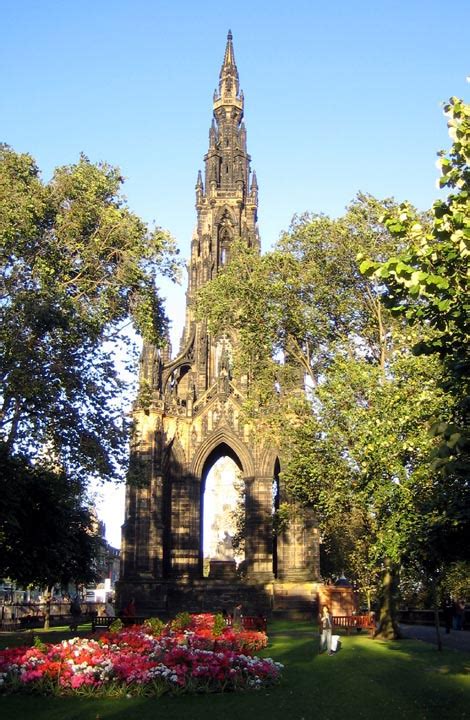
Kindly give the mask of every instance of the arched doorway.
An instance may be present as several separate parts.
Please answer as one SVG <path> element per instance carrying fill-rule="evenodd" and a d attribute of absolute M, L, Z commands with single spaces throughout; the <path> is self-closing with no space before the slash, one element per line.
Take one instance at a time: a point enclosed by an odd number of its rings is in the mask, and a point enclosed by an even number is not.
<path fill-rule="evenodd" d="M 236 453 L 225 443 L 220 443 L 210 454 L 204 463 L 202 475 L 200 507 L 201 526 L 200 531 L 200 566 L 203 577 L 209 577 L 211 560 L 233 562 L 238 566 L 244 559 L 245 494 L 242 465 Z"/>

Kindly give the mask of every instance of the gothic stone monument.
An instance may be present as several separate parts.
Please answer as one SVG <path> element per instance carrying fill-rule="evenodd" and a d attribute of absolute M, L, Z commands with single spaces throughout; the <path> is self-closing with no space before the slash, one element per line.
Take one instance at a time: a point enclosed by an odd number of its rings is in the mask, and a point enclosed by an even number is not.
<path fill-rule="evenodd" d="M 123 606 L 132 595 L 136 600 L 138 614 L 156 614 L 163 611 L 231 609 L 238 600 L 246 603 L 253 611 L 310 609 L 319 576 L 318 532 L 312 516 L 301 511 L 284 533 L 273 535 L 273 509 L 285 497 L 279 474 L 283 463 L 276 450 L 262 442 L 255 427 L 242 422 L 241 409 L 247 387 L 247 377 L 231 377 L 231 351 L 236 340 L 229 328 L 217 338 L 209 335 L 205 322 L 195 319 L 195 299 L 198 288 L 210 281 L 229 261 L 233 238 L 241 238 L 251 247 L 261 250 L 257 224 L 258 187 L 255 173 L 251 174 L 243 117 L 244 105 L 231 38 L 229 31 L 218 87 L 213 99 L 213 119 L 209 134 L 209 148 L 205 158 L 205 177 L 198 173 L 196 188 L 197 227 L 192 238 L 185 325 L 179 355 L 171 359 L 169 346 L 164 351 L 145 344 L 140 361 L 141 400 L 135 402 L 131 463 L 127 492 L 118 601 Z M 208 577 L 203 574 L 203 537 L 204 493 L 207 475 L 217 459 L 226 456 L 234 460 L 244 482 L 245 546 L 243 573 L 237 572 L 232 558 L 221 556 L 211 561 Z"/>

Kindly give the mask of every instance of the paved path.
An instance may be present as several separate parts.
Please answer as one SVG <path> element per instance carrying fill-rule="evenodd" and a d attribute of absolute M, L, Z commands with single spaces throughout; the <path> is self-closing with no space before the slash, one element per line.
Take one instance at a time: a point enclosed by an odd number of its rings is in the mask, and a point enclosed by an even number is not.
<path fill-rule="evenodd" d="M 449 634 L 445 634 L 445 629 L 441 627 L 441 635 L 442 645 L 444 648 L 453 649 L 470 652 L 470 632 L 466 630 L 460 631 L 451 630 Z M 436 645 L 436 631 L 434 626 L 410 625 L 400 624 L 400 629 L 402 630 L 404 637 L 420 640 Z"/>

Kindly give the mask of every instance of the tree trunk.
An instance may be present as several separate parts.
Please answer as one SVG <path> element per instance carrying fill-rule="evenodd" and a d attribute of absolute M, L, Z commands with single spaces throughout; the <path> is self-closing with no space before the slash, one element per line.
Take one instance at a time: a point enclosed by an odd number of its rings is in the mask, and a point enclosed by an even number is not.
<path fill-rule="evenodd" d="M 6 447 L 9 454 L 11 452 L 17 435 L 19 422 L 21 414 L 20 411 L 20 405 L 17 399 L 14 404 L 15 404 L 15 409 L 10 424 L 10 430 L 7 437 L 6 442 Z"/>
<path fill-rule="evenodd" d="M 395 615 L 395 598 L 397 574 L 396 568 L 387 560 L 382 582 L 381 597 L 378 625 L 373 637 L 377 637 L 390 640 L 397 639 L 401 637 Z"/>
<path fill-rule="evenodd" d="M 435 602 L 434 607 L 434 615 L 436 634 L 437 649 L 442 652 L 442 640 L 440 631 L 439 616 L 439 609 L 437 603 L 438 602 Z"/>
<path fill-rule="evenodd" d="M 51 603 L 53 586 L 48 586 L 46 589 L 45 598 L 46 602 L 45 602 L 44 625 L 44 629 L 47 630 L 50 628 Z"/>
<path fill-rule="evenodd" d="M 433 600 L 434 620 L 436 632 L 436 639 L 437 647 L 438 651 L 442 651 L 442 640 L 440 631 L 439 614 L 439 596 L 438 587 L 436 581 L 433 584 Z"/>

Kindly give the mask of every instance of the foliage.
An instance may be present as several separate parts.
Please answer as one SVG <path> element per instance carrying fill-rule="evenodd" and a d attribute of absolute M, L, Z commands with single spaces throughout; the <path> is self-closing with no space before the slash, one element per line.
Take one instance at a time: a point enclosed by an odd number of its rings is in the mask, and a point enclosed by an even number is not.
<path fill-rule="evenodd" d="M 470 561 L 466 559 L 448 565 L 444 571 L 444 576 L 441 585 L 443 595 L 447 595 L 454 598 L 470 598 Z"/>
<path fill-rule="evenodd" d="M 109 630 L 110 634 L 114 634 L 118 633 L 123 629 L 124 625 L 124 624 L 121 619 L 117 618 L 117 619 L 113 621 L 109 627 Z"/>
<path fill-rule="evenodd" d="M 172 623 L 172 628 L 176 631 L 182 631 L 190 627 L 191 623 L 191 616 L 189 612 L 179 612 L 176 616 Z"/>
<path fill-rule="evenodd" d="M 147 339 L 158 344 L 167 325 L 162 303 L 155 287 L 156 272 L 173 276 L 175 268 L 170 239 L 161 229 L 150 231 L 127 207 L 121 193 L 122 177 L 117 169 L 103 163 L 94 165 L 83 155 L 77 164 L 58 168 L 49 183 L 44 183 L 33 159 L 2 144 L 0 148 L 0 368 L 0 433 L 10 452 L 22 452 L 46 466 L 59 466 L 77 478 L 92 474 L 110 479 L 118 473 L 123 461 L 126 436 L 116 403 L 122 388 L 117 376 L 111 342 L 123 336 L 122 329 L 132 320 L 136 329 Z"/>
<path fill-rule="evenodd" d="M 221 635 L 226 628 L 226 624 L 225 619 L 221 613 L 219 613 L 214 616 L 214 622 L 212 630 L 213 634 L 217 637 Z"/>
<path fill-rule="evenodd" d="M 466 559 L 446 564 L 444 562 L 440 567 L 436 582 L 430 582 L 428 570 L 420 565 L 409 566 L 405 568 L 400 577 L 400 601 L 403 605 L 413 608 L 428 609 L 437 603 L 437 607 L 443 607 L 449 598 L 457 599 L 470 597 L 470 563 Z"/>
<path fill-rule="evenodd" d="M 232 545 L 236 555 L 243 557 L 245 553 L 246 523 L 246 517 L 245 506 L 246 500 L 245 496 L 246 490 L 245 483 L 237 467 L 233 481 L 233 486 L 235 491 L 238 495 L 238 501 L 235 508 L 229 512 L 229 521 L 233 531 L 233 536 L 231 537 Z"/>
<path fill-rule="evenodd" d="M 165 623 L 158 618 L 152 618 L 147 618 L 144 623 L 144 626 L 152 635 L 157 636 L 161 635 L 165 627 Z"/>
<path fill-rule="evenodd" d="M 391 200 L 380 201 L 361 193 L 343 218 L 332 220 L 326 216 L 306 214 L 294 217 L 289 232 L 284 233 L 273 251 L 261 257 L 241 242 L 234 247 L 230 263 L 213 281 L 202 288 L 198 297 L 198 312 L 200 317 L 207 317 L 210 329 L 216 334 L 227 322 L 239 332 L 238 365 L 244 369 L 249 368 L 251 383 L 255 381 L 259 401 L 267 400 L 261 392 L 260 378 L 270 382 L 269 395 L 277 378 L 282 391 L 289 378 L 294 385 L 299 382 L 299 367 L 314 387 L 333 358 L 336 346 L 352 337 L 372 339 L 367 351 L 371 358 L 380 361 L 386 338 L 380 335 L 382 309 L 376 289 L 377 282 L 366 279 L 359 273 L 355 260 L 358 244 L 382 258 L 395 244 L 379 219 L 384 211 L 395 206 Z"/>
<path fill-rule="evenodd" d="M 428 322 L 437 332 L 423 347 L 417 347 L 420 352 L 438 352 L 444 356 L 453 355 L 468 344 L 468 259 L 470 255 L 470 226 L 469 203 L 470 177 L 469 161 L 470 155 L 470 107 L 457 98 L 452 98 L 445 107 L 451 137 L 454 141 L 448 157 L 441 151 L 439 163 L 441 169 L 440 188 L 448 187 L 454 190 L 446 200 L 435 201 L 432 211 L 432 226 L 427 230 L 418 220 L 413 210 L 406 204 L 401 205 L 397 212 L 385 215 L 385 221 L 391 233 L 406 241 L 407 248 L 402 255 L 392 257 L 381 263 L 375 263 L 365 259 L 360 270 L 385 280 L 389 289 L 386 298 L 396 313 L 402 313 L 411 321 Z"/>
<path fill-rule="evenodd" d="M 425 458 L 437 443 L 427 431 L 437 417 L 445 417 L 448 403 L 445 391 L 437 387 L 441 366 L 433 359 L 416 357 L 409 351 L 417 333 L 382 305 L 382 281 L 373 275 L 362 276 L 355 260 L 358 250 L 380 262 L 404 246 L 389 231 L 380 218 L 396 207 L 390 199 L 382 202 L 361 194 L 341 219 L 307 215 L 294 219 L 290 231 L 282 236 L 274 251 L 260 258 L 244 247 L 237 248 L 228 267 L 200 292 L 200 314 L 206 316 L 213 333 L 228 319 L 240 338 L 239 369 L 249 368 L 249 400 L 246 410 L 257 422 L 257 427 L 281 448 L 283 461 L 281 479 L 288 492 L 286 501 L 300 500 L 316 509 L 330 560 L 330 574 L 347 569 L 368 594 L 379 588 L 381 577 L 388 577 L 388 591 L 392 593 L 399 565 L 409 561 L 411 548 L 430 516 L 448 527 L 453 523 L 458 496 L 452 493 L 438 514 L 431 502 L 425 507 L 424 498 L 432 498 L 435 488 L 424 467 Z M 353 544 L 337 541 L 346 532 Z M 421 216 L 422 227 L 427 226 L 427 216 Z"/>
<path fill-rule="evenodd" d="M 437 354 L 442 360 L 445 373 L 444 384 L 455 396 L 453 424 L 446 421 L 436 425 L 436 433 L 442 437 L 443 441 L 435 456 L 433 467 L 447 473 L 458 473 L 463 479 L 468 476 L 470 443 L 468 432 L 470 393 L 469 381 L 470 369 L 468 320 L 469 316 L 470 198 L 470 105 L 453 96 L 445 107 L 452 146 L 447 156 L 441 151 L 438 163 L 441 170 L 440 187 L 452 190 L 445 200 L 438 200 L 433 204 L 431 228 L 423 227 L 410 207 L 404 203 L 396 212 L 385 215 L 385 222 L 391 233 L 406 244 L 405 251 L 382 262 L 367 259 L 362 262 L 361 271 L 368 275 L 373 275 L 386 285 L 385 301 L 395 314 L 401 315 L 419 328 L 421 335 L 413 350 L 418 354 Z"/>
<path fill-rule="evenodd" d="M 240 637 L 232 630 L 227 628 L 223 642 L 206 632 L 214 628 L 216 617 L 209 615 L 189 617 L 193 628 L 190 636 L 174 632 L 174 621 L 158 637 L 141 627 L 135 626 L 101 636 L 98 640 L 77 638 L 54 645 L 46 644 L 32 648 L 21 647 L 0 651 L 0 688 L 4 691 L 31 691 L 42 694 L 87 694 L 111 696 L 122 695 L 147 695 L 178 694 L 190 692 L 219 692 L 242 689 L 256 689 L 277 683 L 280 677 L 281 665 L 269 659 L 249 657 L 252 638 Z M 199 647 L 200 640 L 211 647 Z M 250 637 L 261 633 L 243 633 Z"/>
<path fill-rule="evenodd" d="M 88 583 L 95 579 L 94 563 L 98 539 L 95 533 L 92 515 L 88 506 L 84 504 L 82 488 L 79 483 L 73 482 L 60 472 L 54 472 L 37 465 L 32 465 L 22 456 L 11 458 L 5 446 L 0 444 L 0 543 L 2 550 L 0 554 L 0 576 L 9 577 L 26 586 L 32 584 L 49 588 L 56 584 L 66 585 L 70 582 Z"/>
<path fill-rule="evenodd" d="M 291 522 L 293 512 L 293 508 L 292 504 L 283 501 L 275 511 L 273 518 L 273 531 L 275 535 L 279 535 L 287 530 Z"/>
<path fill-rule="evenodd" d="M 470 467 L 469 449 L 470 371 L 468 316 L 469 312 L 470 202 L 470 107 L 454 96 L 445 107 L 452 146 L 447 156 L 441 151 L 438 164 L 441 170 L 440 187 L 452 190 L 447 198 L 435 202 L 432 211 L 432 222 L 429 228 L 423 227 L 410 207 L 404 203 L 396 212 L 385 214 L 385 221 L 390 232 L 406 244 L 405 250 L 380 263 L 368 258 L 361 263 L 361 270 L 365 275 L 375 277 L 385 285 L 384 301 L 396 316 L 403 316 L 419 333 L 419 340 L 412 349 L 417 355 L 438 357 L 440 361 L 438 380 L 447 393 L 447 412 L 438 414 L 432 432 L 440 441 L 431 455 L 428 471 L 433 488 L 432 500 L 423 496 L 423 522 L 420 532 L 421 541 L 416 548 L 415 564 L 424 569 L 432 585 L 436 604 L 443 592 L 446 564 L 466 558 L 464 548 L 468 548 L 470 541 L 470 489 L 468 478 Z"/>
<path fill-rule="evenodd" d="M 46 650 L 47 646 L 42 640 L 39 636 L 34 636 L 33 643 L 33 647 L 38 650 L 42 652 Z"/>

